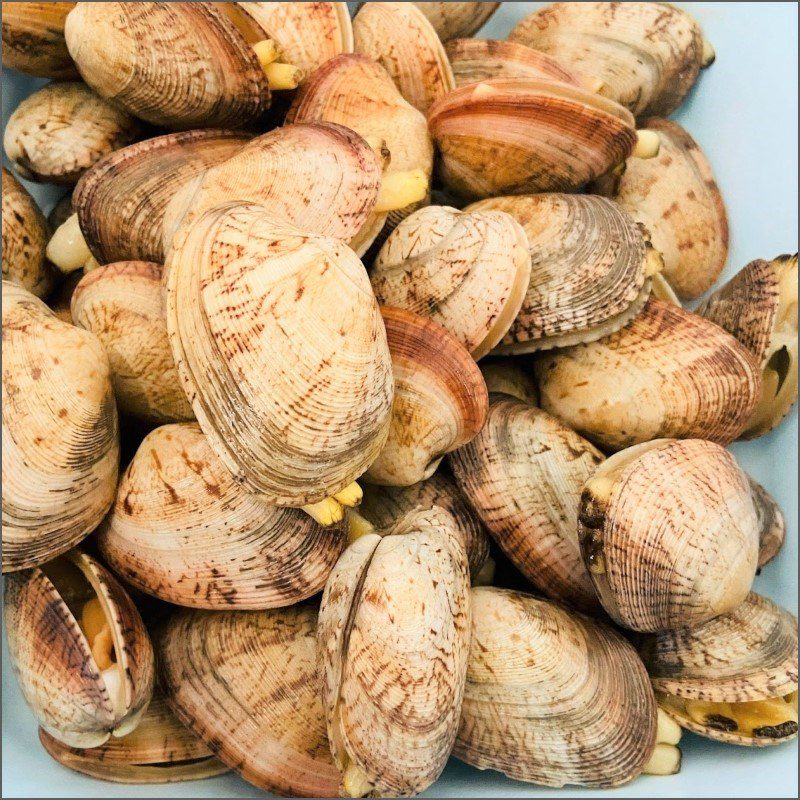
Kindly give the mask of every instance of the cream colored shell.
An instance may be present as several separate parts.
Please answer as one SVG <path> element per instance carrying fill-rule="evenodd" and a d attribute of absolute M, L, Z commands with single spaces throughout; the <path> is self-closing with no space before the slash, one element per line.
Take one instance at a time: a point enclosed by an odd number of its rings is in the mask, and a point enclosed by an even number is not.
<path fill-rule="evenodd" d="M 490 2 L 482 0 L 481 2 L 416 2 L 412 4 L 419 8 L 431 23 L 443 42 L 458 37 L 471 36 L 480 29 L 500 6 L 500 2 Z"/>

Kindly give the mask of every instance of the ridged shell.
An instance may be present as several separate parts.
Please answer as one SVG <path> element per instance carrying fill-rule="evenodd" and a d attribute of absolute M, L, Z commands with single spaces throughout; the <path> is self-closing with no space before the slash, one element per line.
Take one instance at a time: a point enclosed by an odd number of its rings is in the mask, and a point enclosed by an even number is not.
<path fill-rule="evenodd" d="M 486 425 L 474 440 L 449 456 L 449 461 L 459 486 L 492 535 L 517 568 L 540 590 L 550 597 L 582 610 L 595 611 L 599 606 L 591 580 L 584 566 L 577 537 L 577 514 L 581 490 L 604 457 L 595 447 L 545 412 L 531 405 L 506 396 L 494 395 L 492 400 Z"/>
<path fill-rule="evenodd" d="M 179 382 L 167 334 L 161 282 L 162 268 L 158 264 L 141 261 L 115 262 L 88 272 L 76 287 L 71 300 L 71 315 L 75 324 L 95 334 L 103 345 L 108 356 L 115 394 L 120 411 L 157 423 L 192 420 L 193 412 Z"/>
<path fill-rule="evenodd" d="M 28 568 L 46 562 L 78 543 L 99 524 L 112 502 L 118 475 L 119 437 L 116 409 L 106 355 L 96 336 L 58 320 L 44 304 L 22 288 L 4 281 L 2 289 L 2 510 L 3 572 Z"/>
<path fill-rule="evenodd" d="M 366 480 L 383 485 L 408 486 L 428 478 L 435 472 L 445 454 L 469 442 L 483 426 L 488 408 L 486 387 L 479 369 L 466 349 L 437 323 L 407 311 L 386 306 L 381 309 L 391 356 L 395 388 L 388 439 L 377 457 L 366 472 Z"/>
<path fill-rule="evenodd" d="M 483 0 L 479 2 L 413 2 L 415 6 L 421 10 L 431 23 L 443 42 L 458 37 L 471 36 L 480 29 L 500 6 L 500 2 L 488 2 Z"/>
<path fill-rule="evenodd" d="M 583 556 L 604 609 L 619 624 L 636 631 L 650 632 L 696 626 L 735 608 L 749 593 L 758 561 L 760 523 L 752 496 L 748 477 L 738 466 L 732 455 L 715 443 L 697 439 L 683 440 L 660 439 L 624 450 L 606 460 L 585 484 L 579 503 L 578 528 Z"/>
<path fill-rule="evenodd" d="M 42 567 L 5 577 L 5 624 L 12 666 L 25 699 L 42 727 L 51 735 L 67 745 L 83 748 L 100 746 L 112 736 L 124 736 L 135 728 L 150 702 L 154 681 L 154 656 L 149 637 L 136 608 L 121 586 L 108 571 L 88 555 L 74 551 Z M 105 669 L 98 666 L 87 638 L 79 624 L 84 603 L 97 598 L 112 639 L 115 663 Z"/>
<path fill-rule="evenodd" d="M 466 211 L 503 211 L 514 217 L 524 229 L 529 245 L 531 268 L 529 285 L 519 313 L 495 352 L 503 354 L 518 354 L 596 340 L 623 327 L 641 310 L 650 293 L 650 281 L 646 279 L 650 249 L 644 234 L 632 219 L 606 198 L 585 195 L 544 194 L 491 198 L 469 206 Z"/>
<path fill-rule="evenodd" d="M 79 2 L 67 18 L 65 32 L 68 49 L 84 79 L 98 94 L 147 122 L 173 129 L 187 129 L 195 127 L 242 127 L 255 123 L 269 107 L 270 95 L 267 79 L 253 49 L 226 14 L 212 3 L 166 2 Z"/>
<path fill-rule="evenodd" d="M 365 794 L 363 783 L 360 791 L 353 791 L 354 771 L 373 796 L 408 796 L 424 790 L 438 778 L 451 751 L 458 724 L 469 650 L 470 613 L 468 564 L 451 516 L 440 509 L 411 512 L 382 537 L 370 533 L 356 540 L 343 554 L 325 586 L 319 618 L 318 641 L 324 680 L 322 693 L 332 754 L 343 775 L 344 790 L 349 794 Z"/>
<path fill-rule="evenodd" d="M 585 89 L 554 81 L 517 78 L 495 78 L 476 84 L 470 84 L 454 90 L 433 105 L 428 112 L 428 126 L 441 155 L 440 175 L 447 187 L 463 196 L 477 199 L 504 194 L 521 194 L 551 191 L 574 191 L 621 163 L 631 155 L 636 140 L 633 118 L 626 109 Z"/>
<path fill-rule="evenodd" d="M 247 489 L 264 494 L 269 503 L 298 506 L 316 502 L 343 489 L 365 471 L 384 446 L 389 428 L 394 387 L 391 359 L 380 314 L 363 265 L 349 248 L 336 240 L 312 235 L 272 220 L 266 209 L 252 205 L 224 205 L 211 210 L 176 234 L 167 264 L 167 326 L 179 376 L 201 426 L 216 454 Z"/>
<path fill-rule="evenodd" d="M 493 210 L 466 212 L 443 206 L 427 206 L 406 217 L 391 233 L 375 258 L 370 274 L 372 287 L 380 304 L 402 308 L 432 319 L 446 329 L 478 359 L 487 354 L 501 339 L 519 312 L 529 280 L 531 259 L 528 254 L 528 240 L 523 229 L 510 215 Z"/>
<path fill-rule="evenodd" d="M 651 298 L 637 317 L 622 330 L 597 341 L 541 355 L 533 365 L 539 387 L 542 407 L 602 448 L 614 451 L 659 437 L 703 438 L 727 445 L 741 434 L 757 403 L 760 392 L 760 371 L 754 357 L 723 329 L 683 309 Z"/>
<path fill-rule="evenodd" d="M 160 426 L 145 437 L 120 482 L 115 504 L 100 530 L 98 542 L 106 562 L 136 588 L 171 603 L 194 608 L 220 609 L 263 609 L 294 604 L 320 591 L 346 543 L 342 527 L 323 528 L 301 511 L 273 506 L 236 484 L 196 424 Z"/>
<path fill-rule="evenodd" d="M 473 614 L 472 641 L 461 721 L 453 755 L 481 769 L 496 769 L 514 779 L 555 787 L 578 785 L 607 788 L 623 784 L 640 775 L 653 750 L 656 734 L 656 705 L 646 672 L 634 649 L 610 627 L 523 593 L 488 587 L 472 589 Z"/>
<path fill-rule="evenodd" d="M 289 608 L 250 613 L 236 612 L 180 611 L 169 620 L 159 642 L 160 667 L 166 700 L 177 717 L 205 742 L 220 759 L 257 787 L 281 794 L 312 797 L 336 797 L 340 771 L 333 765 L 325 732 L 325 720 L 320 695 L 321 676 L 318 671 L 315 645 L 316 613 L 311 606 L 301 605 Z"/>

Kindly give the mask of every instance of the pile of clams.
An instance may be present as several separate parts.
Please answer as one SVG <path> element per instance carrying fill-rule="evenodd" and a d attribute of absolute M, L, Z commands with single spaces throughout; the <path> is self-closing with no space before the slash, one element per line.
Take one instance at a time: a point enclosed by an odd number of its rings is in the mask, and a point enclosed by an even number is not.
<path fill-rule="evenodd" d="M 5 123 L 2 192 L 2 531 L 6 634 L 12 667 L 46 752 L 67 769 L 112 782 L 167 783 L 235 773 L 266 792 L 307 797 L 413 796 L 437 782 L 450 757 L 539 786 L 604 788 L 680 771 L 682 729 L 729 745 L 772 746 L 797 737 L 798 664 L 796 618 L 752 589 L 756 574 L 780 557 L 788 523 L 772 495 L 744 471 L 726 446 L 773 431 L 798 400 L 797 256 L 765 254 L 717 288 L 728 254 L 728 219 L 708 155 L 670 116 L 715 56 L 694 17 L 666 3 L 552 3 L 524 18 L 504 40 L 475 37 L 500 3 L 360 3 L 322 2 L 17 2 L 3 9 L 3 65 L 52 81 L 23 100 Z M 68 192 L 46 218 L 24 182 L 58 185 Z"/>

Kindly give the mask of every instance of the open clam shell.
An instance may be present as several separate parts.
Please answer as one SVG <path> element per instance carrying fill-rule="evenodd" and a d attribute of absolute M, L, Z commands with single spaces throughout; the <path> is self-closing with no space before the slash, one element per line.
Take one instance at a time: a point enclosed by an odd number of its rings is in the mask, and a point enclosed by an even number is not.
<path fill-rule="evenodd" d="M 649 632 L 694 627 L 734 609 L 749 593 L 757 566 L 761 525 L 751 491 L 749 479 L 726 450 L 715 443 L 698 439 L 682 440 L 659 439 L 621 451 L 600 464 L 583 488 L 578 513 L 578 529 L 582 554 L 603 607 L 616 622 L 631 630 Z"/>
<path fill-rule="evenodd" d="M 480 29 L 500 6 L 500 2 L 415 2 L 412 4 L 419 8 L 431 23 L 443 42 L 456 38 L 471 36 Z"/>
<path fill-rule="evenodd" d="M 313 797 L 336 797 L 341 776 L 333 763 L 327 741 L 316 654 L 316 609 L 304 604 L 288 608 L 248 613 L 238 612 L 183 611 L 171 617 L 158 641 L 160 670 L 166 699 L 173 712 L 224 762 L 256 786 L 280 794 Z"/>
<path fill-rule="evenodd" d="M 659 705 L 683 727 L 710 738 L 733 744 L 760 746 L 777 744 L 795 738 L 798 730 L 797 716 L 798 662 L 797 620 L 789 613 L 766 598 L 752 592 L 733 610 L 694 629 L 660 633 L 645 640 L 641 652 L 655 689 Z"/>
<path fill-rule="evenodd" d="M 741 434 L 750 418 L 760 395 L 761 374 L 754 356 L 721 328 L 684 309 L 650 298 L 641 313 L 623 329 L 600 340 L 541 355 L 534 364 L 543 407 L 603 449 L 616 450 L 659 437 L 702 438 L 727 445 Z"/>
<path fill-rule="evenodd" d="M 456 757 L 478 768 L 498 770 L 512 778 L 553 787 L 576 785 L 608 788 L 628 782 L 641 773 L 653 750 L 656 737 L 656 705 L 646 672 L 633 647 L 608 626 L 521 592 L 480 586 L 471 590 L 473 607 L 472 640 L 461 721 L 454 749 Z"/>
<path fill-rule="evenodd" d="M 133 603 L 112 575 L 89 556 L 74 550 L 41 567 L 5 577 L 5 623 L 12 666 L 23 694 L 41 726 L 53 737 L 72 747 L 98 747 L 112 736 L 125 736 L 135 728 L 146 709 L 153 691 L 154 675 L 154 658 L 149 636 Z"/>

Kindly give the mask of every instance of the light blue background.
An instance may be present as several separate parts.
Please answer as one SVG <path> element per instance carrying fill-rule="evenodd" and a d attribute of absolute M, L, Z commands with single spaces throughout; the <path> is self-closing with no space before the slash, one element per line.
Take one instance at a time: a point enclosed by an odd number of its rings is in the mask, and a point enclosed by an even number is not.
<path fill-rule="evenodd" d="M 798 11 L 795 3 L 682 3 L 700 22 L 718 54 L 715 64 L 703 74 L 690 97 L 674 116 L 705 150 L 727 203 L 732 235 L 726 278 L 753 259 L 797 251 L 797 154 L 797 35 Z M 429 797 L 528 797 L 535 796 L 676 797 L 796 797 L 798 792 L 797 743 L 759 751 L 717 744 L 686 733 L 682 742 L 683 768 L 679 775 L 667 778 L 644 777 L 615 791 L 595 792 L 570 788 L 559 792 L 508 780 L 496 772 L 479 772 L 452 759 L 441 780 L 424 794 Z M 3 797 L 262 797 L 266 795 L 232 774 L 208 781 L 152 787 L 123 786 L 95 781 L 71 772 L 51 760 L 40 747 L 33 718 L 22 700 L 8 664 L 5 639 L 3 643 Z M 736 444 L 731 448 L 742 465 L 776 497 L 789 522 L 787 542 L 779 557 L 757 578 L 756 589 L 797 613 L 797 408 L 777 430 L 755 442 Z M 480 35 L 504 39 L 515 23 L 541 3 L 505 3 Z M 9 72 L 3 74 L 3 120 L 38 83 Z M 56 196 L 37 186 L 34 192 L 47 213 Z"/>

